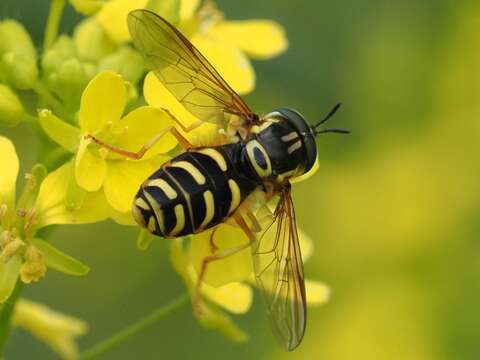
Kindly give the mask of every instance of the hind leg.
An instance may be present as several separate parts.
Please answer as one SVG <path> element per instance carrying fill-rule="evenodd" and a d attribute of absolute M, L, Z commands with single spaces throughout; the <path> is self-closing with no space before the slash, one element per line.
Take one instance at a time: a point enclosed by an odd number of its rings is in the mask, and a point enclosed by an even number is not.
<path fill-rule="evenodd" d="M 134 152 L 130 151 L 113 146 L 104 142 L 89 134 L 85 135 L 85 139 L 90 139 L 100 146 L 105 148 L 115 153 L 129 158 L 138 160 L 142 158 L 148 150 L 152 148 L 162 137 L 169 133 L 173 135 L 184 149 L 192 148 L 192 144 L 173 126 L 169 126 L 156 135 L 141 147 L 140 151 Z"/>
<path fill-rule="evenodd" d="M 251 246 L 256 239 L 254 233 L 252 232 L 243 218 L 239 213 L 235 213 L 233 217 L 237 223 L 238 226 L 242 229 L 249 239 L 248 242 L 232 248 L 223 250 L 211 255 L 205 257 L 202 261 L 201 266 L 196 285 L 193 292 L 192 297 L 192 303 L 194 311 L 199 316 L 203 315 L 201 307 L 201 301 L 202 297 L 201 292 L 201 287 L 206 275 L 208 269 L 208 265 L 213 262 L 220 260 L 225 259 L 242 251 Z M 213 244 L 213 238 L 209 241 Z M 213 237 L 214 232 L 212 232 Z"/>

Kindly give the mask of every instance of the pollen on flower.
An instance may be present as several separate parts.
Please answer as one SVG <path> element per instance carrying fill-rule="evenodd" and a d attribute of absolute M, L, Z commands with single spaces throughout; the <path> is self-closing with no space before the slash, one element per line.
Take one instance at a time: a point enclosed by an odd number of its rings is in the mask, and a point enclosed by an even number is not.
<path fill-rule="evenodd" d="M 30 209 L 25 212 L 25 218 L 24 231 L 27 233 L 37 223 L 37 216 L 36 218 L 37 213 L 36 209 Z"/>
<path fill-rule="evenodd" d="M 6 204 L 1 204 L 0 207 L 0 219 L 4 217 L 7 212 L 8 208 Z"/>
<path fill-rule="evenodd" d="M 0 254 L 0 261 L 1 261 L 6 264 L 14 256 L 24 251 L 26 243 L 18 237 L 15 237 L 12 241 L 11 238 L 11 234 L 7 234 L 5 238 L 2 238 L 2 245 L 3 245 L 4 241 L 6 243 L 4 247 L 2 246 L 2 250 Z"/>
<path fill-rule="evenodd" d="M 40 251 L 33 245 L 29 245 L 26 250 L 24 256 L 25 260 L 20 269 L 20 275 L 21 279 L 24 283 L 28 283 L 35 282 L 39 280 L 46 274 L 47 268 L 42 255 Z"/>
<path fill-rule="evenodd" d="M 0 234 L 0 249 L 3 249 L 11 240 L 11 232 L 7 230 L 3 230 Z"/>

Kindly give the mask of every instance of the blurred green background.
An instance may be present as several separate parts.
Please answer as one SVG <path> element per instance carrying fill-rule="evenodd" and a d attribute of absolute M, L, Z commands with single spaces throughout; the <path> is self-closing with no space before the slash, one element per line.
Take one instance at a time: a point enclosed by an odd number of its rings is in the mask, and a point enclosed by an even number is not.
<path fill-rule="evenodd" d="M 300 226 L 315 238 L 316 252 L 306 265 L 306 276 L 328 282 L 333 292 L 329 305 L 310 310 L 308 328 L 303 344 L 292 354 L 282 353 L 274 341 L 258 298 L 249 314 L 236 319 L 253 337 L 247 344 L 234 344 L 199 327 L 187 308 L 106 355 L 105 359 L 215 358 L 242 359 L 277 358 L 345 360 L 354 359 L 480 359 L 480 269 L 478 163 L 480 132 L 480 6 L 477 1 L 429 0 L 418 1 L 356 0 L 294 1 L 282 0 L 217 0 L 229 19 L 272 18 L 284 25 L 291 43 L 287 53 L 271 61 L 254 63 L 257 75 L 257 89 L 245 99 L 260 113 L 279 106 L 297 107 L 313 123 L 340 100 L 344 105 L 331 124 L 352 130 L 351 136 L 323 136 L 318 142 L 322 167 L 315 177 L 295 186 L 294 193 Z M 148 252 L 140 252 L 135 245 L 137 230 L 106 223 L 86 226 L 64 226 L 54 233 L 52 241 L 92 266 L 90 276 L 75 279 L 50 271 L 47 280 L 26 288 L 25 296 L 86 320 L 92 329 L 79 343 L 84 349 L 184 291 L 182 282 L 169 265 L 166 242 L 158 240 Z M 25 24 L 39 45 L 49 5 L 47 0 L 1 0 L 0 16 L 17 18 Z M 7 359 L 55 359 L 49 349 L 22 331 L 15 331 L 7 350 Z M 14 140 L 25 171 L 34 163 L 36 146 L 34 137 L 26 126 L 6 132 Z M 69 33 L 80 17 L 69 7 L 61 27 Z"/>

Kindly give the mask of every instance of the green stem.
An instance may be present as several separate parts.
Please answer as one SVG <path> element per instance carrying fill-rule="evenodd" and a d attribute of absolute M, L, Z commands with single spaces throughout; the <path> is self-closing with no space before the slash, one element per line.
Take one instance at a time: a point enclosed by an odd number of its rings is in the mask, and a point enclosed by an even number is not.
<path fill-rule="evenodd" d="M 157 309 L 150 314 L 131 325 L 120 331 L 116 334 L 95 345 L 81 354 L 79 358 L 81 360 L 88 360 L 95 359 L 102 355 L 111 349 L 123 343 L 159 321 L 172 314 L 183 306 L 189 302 L 189 294 L 184 294 L 171 302 Z"/>
<path fill-rule="evenodd" d="M 62 15 L 65 4 L 65 0 L 52 0 L 45 30 L 44 39 L 44 50 L 47 50 L 53 43 L 57 36 Z"/>
<path fill-rule="evenodd" d="M 6 302 L 1 305 L 0 310 L 0 357 L 3 356 L 5 346 L 11 330 L 11 319 L 16 302 L 20 295 L 23 287 L 22 281 L 19 278 L 11 295 Z"/>

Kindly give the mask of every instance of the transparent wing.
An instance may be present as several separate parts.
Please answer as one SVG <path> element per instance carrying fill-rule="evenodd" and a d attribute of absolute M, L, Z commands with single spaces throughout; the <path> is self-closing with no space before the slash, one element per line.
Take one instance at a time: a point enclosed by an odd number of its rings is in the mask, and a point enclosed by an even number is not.
<path fill-rule="evenodd" d="M 218 123 L 224 121 L 226 114 L 234 114 L 250 121 L 254 119 L 254 114 L 243 101 L 225 81 L 203 55 L 175 28 L 161 17 L 150 11 L 142 9 L 129 12 L 128 19 L 128 27 L 134 43 L 146 59 L 149 65 L 159 79 L 184 107 L 200 120 Z"/>
<path fill-rule="evenodd" d="M 290 185 L 280 195 L 279 201 L 273 214 L 270 219 L 261 221 L 262 231 L 256 244 L 252 247 L 255 273 L 258 285 L 262 293 L 266 303 L 268 315 L 274 332 L 280 343 L 289 352 L 299 345 L 304 335 L 306 324 L 306 298 L 303 267 L 296 225 L 295 213 L 290 191 Z"/>

